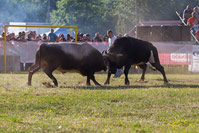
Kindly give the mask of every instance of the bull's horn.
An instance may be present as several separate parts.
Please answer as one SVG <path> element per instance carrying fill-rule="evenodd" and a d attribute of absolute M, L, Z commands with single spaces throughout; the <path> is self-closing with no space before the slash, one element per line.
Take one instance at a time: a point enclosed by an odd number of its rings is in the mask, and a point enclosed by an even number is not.
<path fill-rule="evenodd" d="M 124 55 L 122 54 L 116 54 L 116 56 L 120 56 L 120 57 Z"/>
<path fill-rule="evenodd" d="M 107 54 L 107 50 L 103 50 L 102 52 L 102 56 L 103 55 Z"/>
<path fill-rule="evenodd" d="M 112 53 L 108 53 L 108 54 L 113 56 L 122 57 L 124 55 L 122 54 L 118 54 Z"/>

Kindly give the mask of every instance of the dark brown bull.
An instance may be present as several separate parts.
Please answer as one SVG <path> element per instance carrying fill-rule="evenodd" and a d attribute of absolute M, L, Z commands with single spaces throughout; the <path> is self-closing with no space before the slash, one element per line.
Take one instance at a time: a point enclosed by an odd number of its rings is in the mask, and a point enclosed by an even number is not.
<path fill-rule="evenodd" d="M 28 81 L 28 85 L 31 85 L 31 81 L 32 77 L 33 74 L 40 69 L 44 69 L 43 70 L 52 80 L 55 86 L 58 86 L 58 83 L 56 79 L 52 74 L 54 70 L 57 70 L 63 73 L 68 72 L 77 72 L 84 76 L 87 76 L 87 80 L 85 84 L 90 85 L 90 78 L 94 83 L 96 85 L 101 85 L 95 80 L 94 73 L 102 70 L 106 71 L 106 65 L 104 64 L 104 60 L 102 55 L 99 51 L 88 44 L 81 44 L 83 45 L 73 44 L 63 43 L 61 44 L 42 44 L 39 48 L 36 53 L 36 57 L 35 62 L 30 68 L 29 70 Z"/>
<path fill-rule="evenodd" d="M 128 73 L 131 66 L 132 65 L 136 65 L 140 67 L 143 71 L 141 78 L 142 81 L 144 81 L 144 77 L 146 70 L 147 65 L 145 64 L 148 62 L 159 71 L 160 71 L 163 76 L 165 84 L 166 83 L 168 83 L 163 66 L 161 66 L 158 55 L 158 52 L 156 48 L 149 42 L 130 37 L 123 37 L 116 39 L 109 49 L 108 50 L 108 54 L 107 52 L 104 56 L 108 63 L 108 75 L 105 84 L 109 84 L 110 82 L 110 75 L 116 73 L 116 69 L 118 68 L 122 68 L 124 65 L 125 83 L 127 85 L 131 84 L 130 83 L 128 79 Z"/>

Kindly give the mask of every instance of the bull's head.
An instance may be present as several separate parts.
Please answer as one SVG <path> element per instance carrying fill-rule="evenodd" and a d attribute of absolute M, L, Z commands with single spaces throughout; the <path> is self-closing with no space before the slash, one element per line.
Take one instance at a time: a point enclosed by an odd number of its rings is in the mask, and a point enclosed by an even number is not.
<path fill-rule="evenodd" d="M 108 53 L 106 52 L 108 51 L 103 51 L 105 52 L 102 52 L 104 59 L 104 61 L 108 69 L 108 72 L 109 70 L 112 74 L 116 73 L 117 68 L 120 68 L 121 67 L 119 63 L 121 59 L 123 56 L 123 54 Z"/>

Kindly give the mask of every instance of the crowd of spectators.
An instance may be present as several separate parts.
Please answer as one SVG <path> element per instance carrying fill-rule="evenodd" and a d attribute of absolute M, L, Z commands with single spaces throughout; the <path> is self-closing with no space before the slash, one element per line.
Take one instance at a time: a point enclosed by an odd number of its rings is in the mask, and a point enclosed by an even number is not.
<path fill-rule="evenodd" d="M 186 25 L 190 26 L 190 28 L 191 32 L 195 35 L 198 40 L 199 40 L 199 10 L 197 6 L 192 9 L 190 6 L 191 5 L 187 5 L 186 9 L 183 11 L 183 20 Z"/>
<path fill-rule="evenodd" d="M 32 31 L 24 32 L 26 31 L 19 32 L 16 36 L 15 33 L 7 33 L 6 38 L 7 41 L 20 41 L 24 42 L 29 41 L 35 41 L 52 42 L 75 42 L 75 37 L 74 37 L 69 34 L 68 33 L 65 37 L 64 34 L 60 33 L 58 35 L 54 33 L 54 29 L 51 29 L 50 33 L 48 35 L 46 34 L 41 34 L 41 35 L 36 33 L 36 31 Z M 83 34 L 84 33 L 78 33 L 77 36 L 77 41 L 80 42 L 108 42 L 108 38 L 109 38 L 108 34 L 102 35 L 98 32 L 97 31 L 92 39 L 91 36 L 91 35 L 87 33 Z M 3 32 L 0 38 L 0 40 L 4 40 L 4 32 Z M 118 37 L 120 37 L 123 35 L 119 34 L 118 33 Z"/>

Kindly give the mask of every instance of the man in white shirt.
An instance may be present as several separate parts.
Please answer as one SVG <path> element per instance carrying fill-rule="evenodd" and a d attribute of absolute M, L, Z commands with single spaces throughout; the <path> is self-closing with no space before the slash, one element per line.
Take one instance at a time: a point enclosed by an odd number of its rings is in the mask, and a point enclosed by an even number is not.
<path fill-rule="evenodd" d="M 111 45 L 117 37 L 115 36 L 111 30 L 108 30 L 107 32 L 108 40 L 109 48 Z"/>
<path fill-rule="evenodd" d="M 117 37 L 113 34 L 112 30 L 108 30 L 107 33 L 108 38 L 108 42 L 109 48 L 111 46 L 114 41 Z M 117 78 L 121 76 L 123 72 L 123 70 L 121 69 L 117 69 L 117 70 L 113 78 Z"/>

